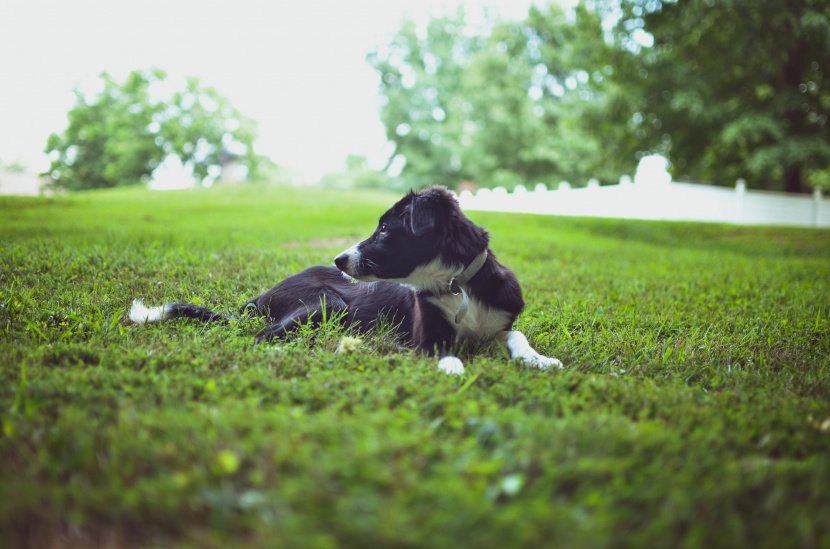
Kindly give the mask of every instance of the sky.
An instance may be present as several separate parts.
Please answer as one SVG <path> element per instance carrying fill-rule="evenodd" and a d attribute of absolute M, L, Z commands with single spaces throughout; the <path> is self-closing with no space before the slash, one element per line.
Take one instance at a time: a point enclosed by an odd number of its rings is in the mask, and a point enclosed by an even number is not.
<path fill-rule="evenodd" d="M 365 154 L 375 167 L 382 167 L 390 152 L 379 116 L 378 77 L 365 61 L 366 54 L 392 37 L 406 16 L 424 24 L 430 16 L 451 12 L 459 3 L 445 0 L 329 0 L 281 1 L 146 0 L 141 2 L 114 0 L 5 0 L 0 7 L 0 162 L 22 162 L 32 171 L 45 171 L 49 160 L 42 151 L 50 133 L 63 131 L 67 124 L 66 115 L 73 105 L 75 85 L 91 86 L 103 70 L 122 80 L 132 70 L 156 67 L 166 71 L 172 80 L 193 76 L 225 95 L 242 114 L 258 121 L 259 138 L 254 147 L 307 183 L 343 167 L 347 154 Z M 459 2 L 474 13 L 486 6 L 509 18 L 522 18 L 533 0 L 468 0 Z"/>

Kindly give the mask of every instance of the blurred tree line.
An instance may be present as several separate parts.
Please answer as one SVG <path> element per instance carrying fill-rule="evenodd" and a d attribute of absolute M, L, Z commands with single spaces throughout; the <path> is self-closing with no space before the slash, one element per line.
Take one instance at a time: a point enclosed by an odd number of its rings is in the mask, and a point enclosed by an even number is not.
<path fill-rule="evenodd" d="M 221 174 L 222 166 L 230 158 L 246 167 L 250 177 L 256 177 L 257 172 L 271 168 L 271 161 L 255 154 L 253 145 L 256 135 L 256 124 L 238 112 L 226 97 L 194 78 L 188 79 L 183 89 L 162 93 L 167 74 L 159 70 L 136 71 L 130 73 L 122 83 L 107 73 L 100 74 L 101 90 L 95 94 L 88 94 L 79 89 L 75 89 L 76 103 L 68 114 L 69 124 L 63 133 L 49 135 L 46 150 L 52 160 L 48 173 L 54 187 L 70 190 L 104 188 L 135 184 L 149 180 L 153 171 L 169 155 L 176 155 L 184 165 L 190 166 L 197 181 L 216 178 Z"/>
<path fill-rule="evenodd" d="M 393 39 L 370 54 L 367 61 L 380 73 L 381 116 L 395 151 L 388 167 L 415 188 L 435 182 L 457 188 L 463 180 L 490 187 L 566 180 L 578 185 L 594 177 L 605 183 L 616 182 L 621 174 L 632 174 L 640 157 L 655 152 L 670 158 L 673 178 L 732 186 L 737 178 L 746 178 L 749 187 L 800 192 L 830 182 L 830 81 L 830 2 L 822 0 L 582 0 L 574 9 L 534 5 L 522 21 L 507 21 L 489 17 L 473 22 L 460 9 L 453 16 L 432 19 L 424 29 L 407 20 Z"/>

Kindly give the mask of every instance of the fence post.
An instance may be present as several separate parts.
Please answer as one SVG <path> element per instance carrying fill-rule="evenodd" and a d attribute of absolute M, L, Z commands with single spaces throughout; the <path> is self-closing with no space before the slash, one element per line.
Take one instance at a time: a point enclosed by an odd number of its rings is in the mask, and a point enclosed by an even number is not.
<path fill-rule="evenodd" d="M 822 196 L 822 192 L 820 188 L 816 188 L 813 193 L 814 203 L 814 209 L 813 207 L 814 214 L 813 225 L 819 228 L 822 217 L 822 209 L 823 203 Z"/>
<path fill-rule="evenodd" d="M 744 219 L 745 198 L 746 192 L 746 182 L 742 177 L 736 181 L 735 192 L 736 190 L 736 216 L 735 223 L 742 223 Z"/>

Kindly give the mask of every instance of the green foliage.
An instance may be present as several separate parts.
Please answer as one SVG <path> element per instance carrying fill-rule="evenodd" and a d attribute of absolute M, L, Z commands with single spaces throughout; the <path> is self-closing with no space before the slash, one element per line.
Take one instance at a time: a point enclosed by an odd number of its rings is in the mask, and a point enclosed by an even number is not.
<path fill-rule="evenodd" d="M 324 187 L 364 189 L 395 189 L 402 190 L 401 181 L 393 179 L 383 170 L 372 169 L 368 164 L 366 157 L 361 155 L 349 155 L 346 159 L 345 171 L 325 174 L 318 183 Z"/>
<path fill-rule="evenodd" d="M 806 172 L 830 165 L 830 90 L 826 83 L 826 61 L 830 56 L 830 5 L 810 0 L 764 2 L 763 7 L 751 0 L 712 2 L 704 0 L 677 1 L 623 0 L 623 13 L 615 29 L 617 47 L 629 51 L 640 70 L 617 74 L 634 95 L 640 96 L 644 144 L 654 150 L 662 141 L 672 159 L 675 176 L 704 180 L 730 185 L 741 176 L 753 187 L 802 192 L 807 191 Z M 631 47 L 647 32 L 653 37 L 653 47 Z"/>
<path fill-rule="evenodd" d="M 18 160 L 14 160 L 9 162 L 4 162 L 0 157 L 0 171 L 4 171 L 16 173 L 22 173 L 26 172 L 28 168 L 26 164 L 22 161 Z"/>
<path fill-rule="evenodd" d="M 830 168 L 822 170 L 815 170 L 809 173 L 807 179 L 811 188 L 821 190 L 826 192 L 830 190 Z"/>
<path fill-rule="evenodd" d="M 235 109 L 227 98 L 221 95 L 213 88 L 203 86 L 198 79 L 189 78 L 185 90 L 175 92 L 161 117 L 159 135 L 163 137 L 165 153 L 177 155 L 184 164 L 193 166 L 194 175 L 201 181 L 209 176 L 216 177 L 220 175 L 224 155 L 239 154 L 244 165 L 256 170 L 257 158 L 252 147 L 256 136 L 256 125 L 253 120 L 244 117 Z M 242 148 L 238 154 L 234 148 Z"/>
<path fill-rule="evenodd" d="M 116 82 L 107 72 L 101 75 L 102 90 L 93 97 L 75 89 L 76 103 L 68 115 L 69 125 L 63 133 L 50 135 L 45 148 L 51 159 L 49 174 L 55 187 L 70 190 L 105 188 L 136 184 L 147 181 L 155 168 L 169 155 L 174 155 L 193 168 L 194 176 L 201 180 L 220 175 L 223 156 L 235 149 L 243 149 L 241 161 L 255 175 L 258 159 L 253 150 L 256 131 L 254 123 L 237 112 L 227 99 L 195 79 L 188 79 L 185 90 L 176 92 L 170 97 L 161 96 L 160 85 L 167 77 L 161 70 L 132 71 L 123 83 Z"/>
<path fill-rule="evenodd" d="M 123 84 L 116 83 L 106 72 L 101 75 L 103 90 L 97 97 L 88 98 L 79 90 L 75 89 L 76 105 L 68 114 L 69 124 L 63 135 L 51 134 L 45 150 L 52 160 L 49 172 L 56 187 L 73 190 L 110 187 L 135 184 L 148 179 L 152 169 L 160 163 L 164 156 L 162 145 L 155 142 L 155 134 L 150 130 L 155 117 L 162 112 L 163 106 L 152 100 L 149 89 L 152 84 L 163 79 L 165 75 L 159 71 L 140 72 L 135 70 Z"/>
<path fill-rule="evenodd" d="M 369 233 L 396 195 L 331 189 L 291 189 L 252 185 L 155 194 L 137 188 L 43 198 L 0 198 L 0 455 L 0 546 L 124 546 L 206 547 L 605 547 L 609 546 L 764 547 L 829 545 L 830 357 L 830 232 L 818 230 L 597 220 L 477 213 L 472 217 L 491 231 L 493 250 L 521 279 L 528 307 L 518 324 L 539 351 L 563 359 L 564 372 L 540 372 L 507 360 L 498 345 L 466 357 L 467 374 L 451 378 L 436 371 L 435 362 L 398 349 L 386 332 L 367 337 L 353 353 L 336 353 L 343 331 L 332 318 L 320 331 L 307 327 L 278 345 L 252 345 L 262 321 L 248 317 L 224 326 L 181 321 L 134 327 L 124 318 L 134 296 L 153 304 L 188 299 L 227 312 L 290 273 L 330 258 Z"/>
<path fill-rule="evenodd" d="M 487 187 L 542 181 L 552 185 L 564 179 L 583 183 L 593 176 L 615 181 L 619 174 L 601 149 L 599 141 L 578 123 L 590 94 L 582 71 L 585 56 L 605 47 L 598 32 L 600 21 L 583 10 L 575 22 L 570 22 L 561 7 L 551 6 L 543 9 L 533 8 L 526 23 L 489 19 L 482 25 L 469 23 L 461 9 L 453 16 L 431 20 L 423 33 L 409 20 L 390 43 L 369 55 L 369 63 L 379 72 L 384 103 L 381 112 L 388 138 L 396 144 L 396 163 L 403 164 L 402 177 L 415 187 L 438 183 L 453 187 L 465 180 Z"/>
<path fill-rule="evenodd" d="M 456 187 L 464 179 L 485 186 L 567 180 L 579 185 L 594 177 L 604 182 L 616 182 L 621 174 L 633 172 L 637 159 L 650 152 L 669 156 L 675 178 L 731 185 L 739 178 L 747 179 L 749 187 L 806 192 L 808 173 L 830 165 L 830 92 L 826 84 L 826 61 L 830 56 L 830 9 L 825 3 L 809 0 L 765 2 L 762 8 L 753 0 L 719 1 L 585 0 L 568 12 L 555 5 L 533 7 L 522 21 L 489 20 L 473 26 L 460 11 L 453 17 L 432 19 L 424 30 L 407 21 L 392 40 L 368 57 L 381 78 L 382 115 L 388 138 L 395 144 L 397 159 L 392 163 L 414 187 L 436 182 Z"/>

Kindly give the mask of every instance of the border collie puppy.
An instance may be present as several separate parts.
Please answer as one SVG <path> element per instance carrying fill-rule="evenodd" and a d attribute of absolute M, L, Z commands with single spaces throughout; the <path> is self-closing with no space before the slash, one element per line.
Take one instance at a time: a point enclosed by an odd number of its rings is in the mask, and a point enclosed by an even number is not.
<path fill-rule="evenodd" d="M 264 342 L 284 337 L 305 322 L 317 323 L 340 312 L 346 325 L 361 332 L 371 331 L 380 318 L 395 329 L 402 342 L 420 353 L 439 357 L 438 368 L 448 374 L 461 374 L 465 370 L 461 361 L 450 353 L 465 341 L 476 345 L 494 340 L 503 341 L 511 356 L 541 369 L 563 368 L 559 360 L 541 355 L 531 347 L 523 333 L 510 329 L 524 306 L 520 285 L 514 273 L 499 262 L 490 250 L 488 233 L 463 214 L 454 195 L 443 187 L 431 187 L 419 192 L 411 192 L 380 217 L 376 231 L 369 237 L 334 258 L 335 266 L 315 266 L 287 278 L 260 296 L 242 305 L 240 314 L 252 311 L 267 318 L 272 324 L 257 335 L 256 342 Z M 130 319 L 139 325 L 179 317 L 195 318 L 204 321 L 226 320 L 231 318 L 202 307 L 184 303 L 172 303 L 149 309 L 136 299 L 130 313 Z"/>

